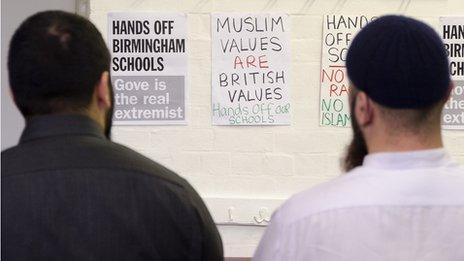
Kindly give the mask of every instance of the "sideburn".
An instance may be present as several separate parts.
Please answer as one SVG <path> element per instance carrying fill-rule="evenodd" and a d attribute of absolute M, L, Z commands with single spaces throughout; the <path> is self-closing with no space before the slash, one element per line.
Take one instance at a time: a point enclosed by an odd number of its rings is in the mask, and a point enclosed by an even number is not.
<path fill-rule="evenodd" d="M 111 77 L 109 77 L 109 86 L 110 96 L 111 106 L 108 110 L 106 114 L 105 125 L 104 134 L 108 140 L 111 140 L 111 133 L 113 117 L 114 107 L 114 93 L 112 84 L 111 79 Z"/>
<path fill-rule="evenodd" d="M 367 147 L 365 139 L 355 118 L 354 114 L 354 110 L 356 103 L 355 94 L 350 105 L 351 123 L 353 132 L 353 136 L 351 141 L 349 145 L 347 146 L 344 158 L 342 162 L 342 167 L 343 171 L 348 172 L 357 167 L 362 165 L 365 157 L 368 153 Z"/>

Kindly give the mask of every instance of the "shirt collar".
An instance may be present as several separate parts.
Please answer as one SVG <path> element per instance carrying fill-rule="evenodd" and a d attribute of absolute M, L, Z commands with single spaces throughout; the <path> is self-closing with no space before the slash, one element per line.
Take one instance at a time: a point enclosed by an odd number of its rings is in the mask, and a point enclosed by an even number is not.
<path fill-rule="evenodd" d="M 44 138 L 55 136 L 70 135 L 88 135 L 100 138 L 105 138 L 105 137 L 101 128 L 97 123 L 88 117 L 83 115 L 72 114 L 60 115 L 44 115 L 32 117 L 26 120 L 26 126 L 20 139 L 20 143 L 28 142 L 29 141 Z"/>
<path fill-rule="evenodd" d="M 373 168 L 380 169 L 402 169 L 425 168 L 431 168 L 443 166 L 452 163 L 450 156 L 443 147 L 438 149 L 424 150 L 401 152 L 377 153 L 370 154 L 365 157 L 363 163 L 363 167 Z"/>

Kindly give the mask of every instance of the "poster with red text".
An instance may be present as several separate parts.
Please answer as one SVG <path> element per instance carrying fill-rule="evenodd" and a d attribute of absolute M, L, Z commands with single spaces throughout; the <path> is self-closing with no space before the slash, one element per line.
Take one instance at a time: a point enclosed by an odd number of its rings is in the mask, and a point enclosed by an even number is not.
<path fill-rule="evenodd" d="M 216 13 L 211 16 L 212 40 L 212 119 L 213 125 L 290 125 L 291 118 L 290 87 L 290 41 L 288 15 L 264 13 L 257 14 L 239 13 Z"/>
<path fill-rule="evenodd" d="M 323 31 L 321 63 L 320 90 L 320 126 L 351 127 L 351 122 L 350 109 L 348 100 L 349 82 L 346 70 L 345 64 L 348 48 L 356 33 L 376 17 L 363 15 L 325 15 L 323 19 Z"/>

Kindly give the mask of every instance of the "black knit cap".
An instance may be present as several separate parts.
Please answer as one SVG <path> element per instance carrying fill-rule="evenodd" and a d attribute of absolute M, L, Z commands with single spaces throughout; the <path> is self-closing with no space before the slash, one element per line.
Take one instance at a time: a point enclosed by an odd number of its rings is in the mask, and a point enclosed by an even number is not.
<path fill-rule="evenodd" d="M 348 51 L 346 64 L 348 76 L 356 88 L 364 92 L 374 101 L 386 107 L 401 109 L 418 109 L 433 105 L 447 95 L 450 82 L 447 54 L 442 41 L 437 33 L 431 27 L 420 21 L 403 16 L 389 15 L 377 18 L 362 29 L 353 40 Z"/>

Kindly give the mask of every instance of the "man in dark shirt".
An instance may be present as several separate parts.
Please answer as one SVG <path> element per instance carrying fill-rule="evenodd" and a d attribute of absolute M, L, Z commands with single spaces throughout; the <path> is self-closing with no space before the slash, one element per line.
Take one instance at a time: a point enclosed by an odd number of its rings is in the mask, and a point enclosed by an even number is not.
<path fill-rule="evenodd" d="M 111 83 L 109 78 L 110 54 L 100 33 L 89 21 L 79 16 L 59 11 L 50 11 L 37 14 L 27 19 L 14 34 L 10 46 L 8 62 L 11 89 L 16 104 L 26 119 L 26 127 L 17 146 L 1 153 L 2 200 L 2 260 L 196 260 L 223 260 L 222 244 L 219 234 L 207 209 L 199 196 L 187 182 L 171 171 L 131 150 L 109 140 L 111 125 L 113 99 Z"/>

